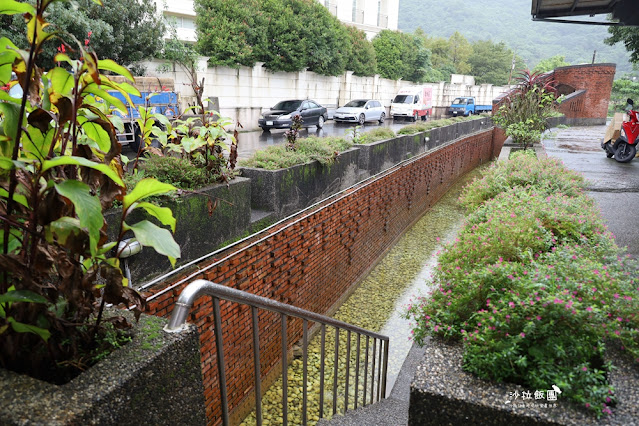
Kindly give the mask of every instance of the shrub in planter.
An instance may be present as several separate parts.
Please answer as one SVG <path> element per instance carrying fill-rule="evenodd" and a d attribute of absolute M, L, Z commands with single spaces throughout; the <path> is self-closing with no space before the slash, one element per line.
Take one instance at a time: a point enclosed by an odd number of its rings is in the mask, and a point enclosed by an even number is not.
<path fill-rule="evenodd" d="M 27 23 L 28 52 L 19 50 L 8 38 L 0 38 L 0 86 L 21 86 L 23 94 L 20 100 L 0 90 L 0 271 L 0 366 L 58 383 L 68 379 L 98 359 L 103 352 L 122 343 L 120 331 L 130 324 L 120 316 L 104 318 L 104 304 L 135 305 L 137 314 L 145 305 L 142 297 L 128 286 L 120 268 L 121 242 L 125 232 L 131 231 L 142 245 L 150 246 L 174 262 L 181 252 L 169 231 L 145 220 L 133 224 L 126 221 L 133 210 L 143 209 L 173 230 L 176 223 L 170 210 L 145 202 L 145 198 L 174 190 L 174 186 L 144 178 L 127 196 L 122 178 L 123 171 L 115 128 L 119 121 L 109 115 L 108 102 L 124 113 L 126 106 L 108 94 L 107 90 L 118 90 L 126 97 L 139 93 L 129 83 L 116 84 L 102 70 L 134 80 L 128 71 L 110 60 L 99 60 L 86 43 L 66 42 L 65 35 L 51 30 L 46 21 L 46 9 L 52 2 L 38 1 L 34 4 L 3 0 L 3 14 L 23 14 Z M 115 200 L 121 201 L 122 215 L 116 241 L 108 241 L 103 213 Z M 60 65 L 47 70 L 37 67 L 37 59 L 46 41 L 56 38 L 62 41 L 54 60 Z"/>
<path fill-rule="evenodd" d="M 583 177 L 577 173 L 564 167 L 559 160 L 549 158 L 539 161 L 535 158 L 528 158 L 524 152 L 515 152 L 508 161 L 494 163 L 490 171 L 481 179 L 477 179 L 464 188 L 460 200 L 465 207 L 471 209 L 502 192 L 516 186 L 533 186 L 538 191 L 543 191 L 549 195 L 558 192 L 570 197 L 578 195 L 583 193 Z"/>
<path fill-rule="evenodd" d="M 515 143 L 523 144 L 525 150 L 530 145 L 540 140 L 542 132 L 547 128 L 546 120 L 553 115 L 555 108 L 555 92 L 553 79 L 542 73 L 532 73 L 526 70 L 521 72 L 517 80 L 518 86 L 505 99 L 502 105 L 494 116 L 494 121 L 504 129 L 506 135 L 512 137 Z"/>
<path fill-rule="evenodd" d="M 415 321 L 414 336 L 419 344 L 429 334 L 464 342 L 463 369 L 485 379 L 516 383 L 532 389 L 547 389 L 556 384 L 563 392 L 561 396 L 592 410 L 598 416 L 611 412 L 617 396 L 607 381 L 607 374 L 614 365 L 603 360 L 606 347 L 615 340 L 632 358 L 639 360 L 639 309 L 635 266 L 623 257 L 604 227 L 592 202 L 585 197 L 572 179 L 565 180 L 566 171 L 550 160 L 543 160 L 532 184 L 515 186 L 503 192 L 503 166 L 493 167 L 485 178 L 472 184 L 465 197 L 472 209 L 466 225 L 456 241 L 445 248 L 434 276 L 435 289 L 428 298 L 423 297 L 409 307 L 408 314 Z M 483 188 L 483 194 L 498 194 L 479 205 L 477 197 L 468 197 L 473 188 Z M 552 189 L 567 184 L 573 195 L 554 193 Z M 533 164 L 538 160 L 527 158 Z"/>
<path fill-rule="evenodd" d="M 343 138 L 333 137 L 329 137 L 319 138 L 314 136 L 310 136 L 302 139 L 297 139 L 294 143 L 294 149 L 288 148 L 284 146 L 273 146 L 263 150 L 255 152 L 253 156 L 249 159 L 240 161 L 240 165 L 246 167 L 261 168 L 269 170 L 275 170 L 309 162 L 316 160 L 323 164 L 329 164 L 333 162 L 335 158 L 339 153 L 352 147 L 353 143 Z"/>

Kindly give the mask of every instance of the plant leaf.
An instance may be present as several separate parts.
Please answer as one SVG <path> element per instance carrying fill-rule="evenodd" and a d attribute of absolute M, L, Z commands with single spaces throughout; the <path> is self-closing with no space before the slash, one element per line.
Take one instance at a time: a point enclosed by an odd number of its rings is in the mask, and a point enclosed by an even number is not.
<path fill-rule="evenodd" d="M 123 181 L 115 171 L 104 164 L 99 164 L 82 157 L 70 156 L 65 156 L 63 157 L 59 157 L 49 160 L 44 161 L 42 164 L 42 172 L 54 167 L 65 165 L 74 165 L 88 167 L 100 171 L 120 186 L 124 186 Z"/>
<path fill-rule="evenodd" d="M 48 341 L 51 333 L 47 330 L 42 328 L 27 324 L 21 323 L 17 321 L 12 317 L 8 317 L 6 321 L 10 323 L 13 330 L 19 333 L 24 333 L 29 332 L 40 336 L 43 340 Z"/>
<path fill-rule="evenodd" d="M 0 303 L 15 302 L 47 303 L 47 299 L 43 296 L 34 292 L 27 290 L 11 290 L 6 293 L 0 295 Z"/>
<path fill-rule="evenodd" d="M 135 208 L 143 208 L 150 214 L 159 220 L 163 225 L 167 225 L 171 227 L 172 232 L 175 232 L 176 220 L 173 216 L 171 209 L 165 207 L 161 207 L 151 203 L 145 202 L 140 202 L 135 205 Z"/>
<path fill-rule="evenodd" d="M 74 205 L 81 226 L 87 228 L 90 241 L 90 250 L 93 257 L 97 252 L 97 247 L 100 236 L 100 230 L 104 224 L 104 219 L 100 202 L 98 197 L 92 195 L 89 186 L 82 182 L 75 180 L 68 180 L 55 185 L 56 191 L 61 195 L 69 199 Z"/>
<path fill-rule="evenodd" d="M 32 15 L 36 13 L 34 7 L 28 3 L 18 2 L 14 0 L 2 0 L 0 3 L 0 14 L 12 15 L 20 13 L 28 13 L 32 14 Z"/>
<path fill-rule="evenodd" d="M 99 149 L 103 152 L 109 152 L 111 145 L 111 139 L 109 134 L 100 124 L 90 121 L 83 124 L 82 127 L 84 130 L 87 137 L 92 140 L 96 142 Z"/>
<path fill-rule="evenodd" d="M 149 221 L 144 220 L 133 225 L 129 225 L 129 229 L 133 231 L 138 241 L 144 246 L 149 246 L 155 249 L 160 254 L 166 255 L 173 266 L 175 265 L 176 258 L 180 258 L 180 246 L 174 241 L 173 237 L 169 231 L 156 225 Z"/>
<path fill-rule="evenodd" d="M 103 60 L 98 60 L 98 68 L 104 70 L 111 71 L 122 76 L 123 76 L 132 82 L 134 81 L 132 74 L 124 67 L 118 64 L 114 61 L 109 59 Z"/>
<path fill-rule="evenodd" d="M 134 203 L 144 198 L 155 195 L 159 195 L 167 193 L 176 189 L 173 185 L 160 182 L 152 178 L 146 178 L 141 180 L 129 194 L 124 197 L 123 206 L 126 211 L 129 207 Z"/>

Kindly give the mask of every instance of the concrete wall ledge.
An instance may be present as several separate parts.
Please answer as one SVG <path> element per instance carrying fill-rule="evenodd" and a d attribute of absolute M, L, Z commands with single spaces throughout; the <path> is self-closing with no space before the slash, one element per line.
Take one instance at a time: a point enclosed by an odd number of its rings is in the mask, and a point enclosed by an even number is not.
<path fill-rule="evenodd" d="M 60 386 L 38 380 L 0 368 L 0 425 L 86 425 L 90 424 L 109 425 L 170 424 L 206 425 L 206 421 L 199 347 L 199 335 L 194 325 L 182 333 L 172 334 L 163 332 L 166 319 L 143 315 L 133 330 L 133 340 L 68 383 Z M 117 311 L 133 321 L 131 312 Z"/>
<path fill-rule="evenodd" d="M 639 417 L 639 371 L 630 363 L 616 363 L 617 369 L 610 374 L 610 380 L 615 389 L 619 400 L 611 415 L 598 420 L 584 409 L 579 408 L 559 395 L 557 401 L 539 400 L 531 399 L 524 401 L 521 396 L 522 392 L 529 391 L 534 395 L 535 389 L 528 389 L 520 385 L 505 383 L 499 383 L 482 380 L 462 370 L 463 348 L 461 344 L 450 344 L 437 339 L 429 339 L 425 345 L 425 355 L 414 376 L 410 390 L 409 425 L 440 425 L 444 424 L 485 425 L 603 425 L 625 425 L 636 424 Z M 616 360 L 623 359 L 617 352 L 610 357 Z M 517 391 L 519 396 L 516 400 L 510 396 Z M 553 383 L 548 383 L 548 389 L 552 389 Z"/>

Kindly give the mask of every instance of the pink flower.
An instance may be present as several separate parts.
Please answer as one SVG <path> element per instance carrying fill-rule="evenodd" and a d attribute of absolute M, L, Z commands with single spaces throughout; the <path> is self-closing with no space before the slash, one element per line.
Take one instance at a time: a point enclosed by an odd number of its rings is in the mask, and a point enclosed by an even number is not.
<path fill-rule="evenodd" d="M 587 367 L 583 366 L 585 367 L 582 367 L 582 371 L 587 371 Z"/>
<path fill-rule="evenodd" d="M 591 312 L 593 311 L 593 308 L 592 307 L 588 307 L 587 306 L 586 311 Z"/>
<path fill-rule="evenodd" d="M 525 333 L 521 332 L 523 333 L 520 333 L 520 337 L 524 338 L 525 337 Z"/>

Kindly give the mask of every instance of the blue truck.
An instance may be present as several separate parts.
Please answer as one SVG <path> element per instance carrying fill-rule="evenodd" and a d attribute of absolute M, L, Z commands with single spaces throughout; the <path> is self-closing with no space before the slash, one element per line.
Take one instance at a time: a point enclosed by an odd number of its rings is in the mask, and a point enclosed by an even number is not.
<path fill-rule="evenodd" d="M 465 116 L 469 116 L 474 114 L 478 114 L 484 112 L 492 112 L 492 105 L 477 105 L 474 97 L 456 97 L 450 106 L 448 111 L 450 115 L 455 116 L 461 115 Z"/>
<path fill-rule="evenodd" d="M 142 134 L 136 120 L 140 117 L 138 108 L 141 106 L 152 107 L 152 112 L 162 114 L 171 119 L 179 116 L 179 98 L 177 93 L 172 91 L 152 92 L 140 92 L 141 96 L 130 96 L 134 105 L 130 105 L 122 94 L 117 91 L 109 91 L 109 94 L 125 103 L 128 111 L 126 115 L 117 110 L 113 113 L 122 118 L 124 125 L 124 133 L 118 133 L 118 141 L 123 145 L 127 145 L 134 151 L 138 152 L 142 139 Z"/>

